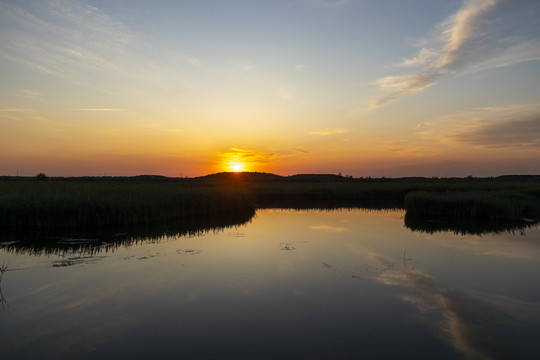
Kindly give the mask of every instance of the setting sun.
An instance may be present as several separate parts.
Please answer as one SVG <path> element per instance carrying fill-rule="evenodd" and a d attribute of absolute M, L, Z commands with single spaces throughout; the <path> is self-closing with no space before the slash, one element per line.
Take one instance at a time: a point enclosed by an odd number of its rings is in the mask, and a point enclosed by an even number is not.
<path fill-rule="evenodd" d="M 540 0 L 318 0 L 214 1 L 0 0 L 0 269 L 0 309 L 5 336 L 0 336 L 3 359 L 74 357 L 114 359 L 118 350 L 142 359 L 157 352 L 190 358 L 244 357 L 396 358 L 414 352 L 418 358 L 540 358 L 540 308 Z"/>
<path fill-rule="evenodd" d="M 245 164 L 237 162 L 233 162 L 229 164 L 229 167 L 230 171 L 235 172 L 240 172 L 244 171 L 245 167 Z"/>
<path fill-rule="evenodd" d="M 274 154 L 261 152 L 249 149 L 231 148 L 223 152 L 214 153 L 211 161 L 209 165 L 209 172 L 246 172 L 261 171 L 266 172 L 274 160 L 275 160 L 279 157 Z"/>
<path fill-rule="evenodd" d="M 506 174 L 536 174 L 540 168 L 540 70 L 540 33 L 535 15 L 540 11 L 540 0 L 446 0 L 393 1 L 390 8 L 385 1 L 332 0 L 258 1 L 204 1 L 123 2 L 86 0 L 38 1 L 0 0 L 0 129 L 0 176 L 33 176 L 41 172 L 51 176 L 133 176 L 147 173 L 175 177 L 195 177 L 218 172 L 267 172 L 282 175 L 328 173 L 364 177 L 415 177 L 496 176 Z M 407 14 L 406 21 L 394 21 L 395 14 Z"/>

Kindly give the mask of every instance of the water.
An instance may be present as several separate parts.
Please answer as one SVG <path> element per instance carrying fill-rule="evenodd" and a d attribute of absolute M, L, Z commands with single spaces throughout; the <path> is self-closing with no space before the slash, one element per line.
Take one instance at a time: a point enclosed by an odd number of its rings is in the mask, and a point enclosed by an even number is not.
<path fill-rule="evenodd" d="M 246 224 L 199 233 L 172 234 L 132 241 L 111 242 L 98 240 L 80 246 L 65 243 L 85 242 L 80 236 L 56 239 L 52 247 L 42 248 L 17 243 L 0 247 L 0 265 L 8 266 L 1 279 L 0 348 L 3 358 L 98 359 L 168 357 L 195 359 L 239 358 L 250 359 L 381 359 L 393 358 L 440 359 L 540 358 L 540 228 L 534 227 L 514 233 L 462 235 L 451 232 L 414 232 L 404 226 L 404 211 L 337 210 L 329 211 L 259 210 L 254 218 Z"/>

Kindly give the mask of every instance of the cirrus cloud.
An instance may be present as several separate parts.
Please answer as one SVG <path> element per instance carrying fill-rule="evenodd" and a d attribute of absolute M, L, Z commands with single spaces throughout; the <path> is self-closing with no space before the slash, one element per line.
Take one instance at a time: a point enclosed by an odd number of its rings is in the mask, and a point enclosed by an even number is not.
<path fill-rule="evenodd" d="M 337 128 L 334 128 L 330 129 L 325 129 L 313 131 L 310 133 L 313 135 L 326 136 L 333 135 L 344 134 L 349 132 L 349 130 L 345 129 Z"/>
<path fill-rule="evenodd" d="M 433 35 L 423 41 L 423 46 L 413 58 L 402 60 L 401 67 L 416 68 L 412 72 L 400 75 L 391 75 L 377 79 L 372 83 L 391 92 L 370 103 L 368 109 L 375 108 L 406 95 L 417 93 L 435 84 L 440 77 L 455 71 L 477 71 L 508 66 L 529 61 L 540 60 L 540 28 L 536 17 L 529 14 L 538 13 L 538 3 L 530 0 L 469 0 L 464 2 L 457 12 L 448 17 L 437 25 Z M 353 114 L 362 114 L 365 110 L 354 110 Z"/>
<path fill-rule="evenodd" d="M 531 117 L 493 123 L 483 123 L 473 130 L 455 135 L 454 138 L 459 141 L 483 147 L 492 148 L 540 149 L 540 114 Z"/>

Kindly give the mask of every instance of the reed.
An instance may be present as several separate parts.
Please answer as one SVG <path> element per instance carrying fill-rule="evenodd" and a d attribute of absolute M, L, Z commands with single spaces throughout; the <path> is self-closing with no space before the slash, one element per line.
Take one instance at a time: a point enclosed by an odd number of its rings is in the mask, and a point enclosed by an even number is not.
<path fill-rule="evenodd" d="M 435 179 L 421 178 L 389 179 L 353 178 L 334 175 L 305 175 L 285 177 L 261 173 L 222 173 L 200 178 L 178 179 L 155 176 L 143 176 L 127 178 L 0 178 L 0 228 L 48 228 L 101 227 L 136 224 L 146 224 L 190 217 L 207 217 L 211 214 L 252 211 L 256 208 L 279 207 L 292 208 L 357 207 L 383 209 L 394 208 L 404 208 L 409 213 L 419 216 L 430 216 L 435 215 L 458 219 L 471 217 L 495 220 L 499 219 L 540 218 L 540 183 L 536 177 L 521 179 Z"/>
<path fill-rule="evenodd" d="M 140 224 L 196 216 L 205 216 L 222 212 L 238 212 L 249 208 L 253 209 L 253 201 L 251 193 L 241 189 L 210 186 L 195 187 L 175 182 L 157 182 L 147 181 L 143 182 L 121 181 L 88 181 L 50 180 L 44 181 L 0 181 L 0 223 L 2 227 L 22 228 L 27 227 L 46 228 L 100 227 L 122 224 Z"/>
<path fill-rule="evenodd" d="M 404 207 L 408 214 L 412 214 L 423 217 L 439 217 L 443 216 L 447 218 L 458 219 L 472 218 L 477 219 L 483 219 L 492 221 L 507 220 L 517 220 L 525 218 L 538 218 L 540 215 L 540 198 L 533 192 L 511 190 L 507 191 L 458 191 L 436 192 L 417 191 L 409 193 L 405 196 L 404 203 Z"/>

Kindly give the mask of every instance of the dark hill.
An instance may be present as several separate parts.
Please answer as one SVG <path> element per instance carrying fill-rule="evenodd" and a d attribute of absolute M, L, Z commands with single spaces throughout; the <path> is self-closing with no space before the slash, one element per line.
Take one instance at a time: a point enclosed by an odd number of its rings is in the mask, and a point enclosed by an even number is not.
<path fill-rule="evenodd" d="M 278 181 L 283 179 L 283 177 L 275 174 L 259 172 L 220 172 L 222 173 L 217 173 L 199 177 L 193 179 L 207 181 L 225 181 L 230 180 L 235 181 L 239 180 L 248 181 Z"/>

